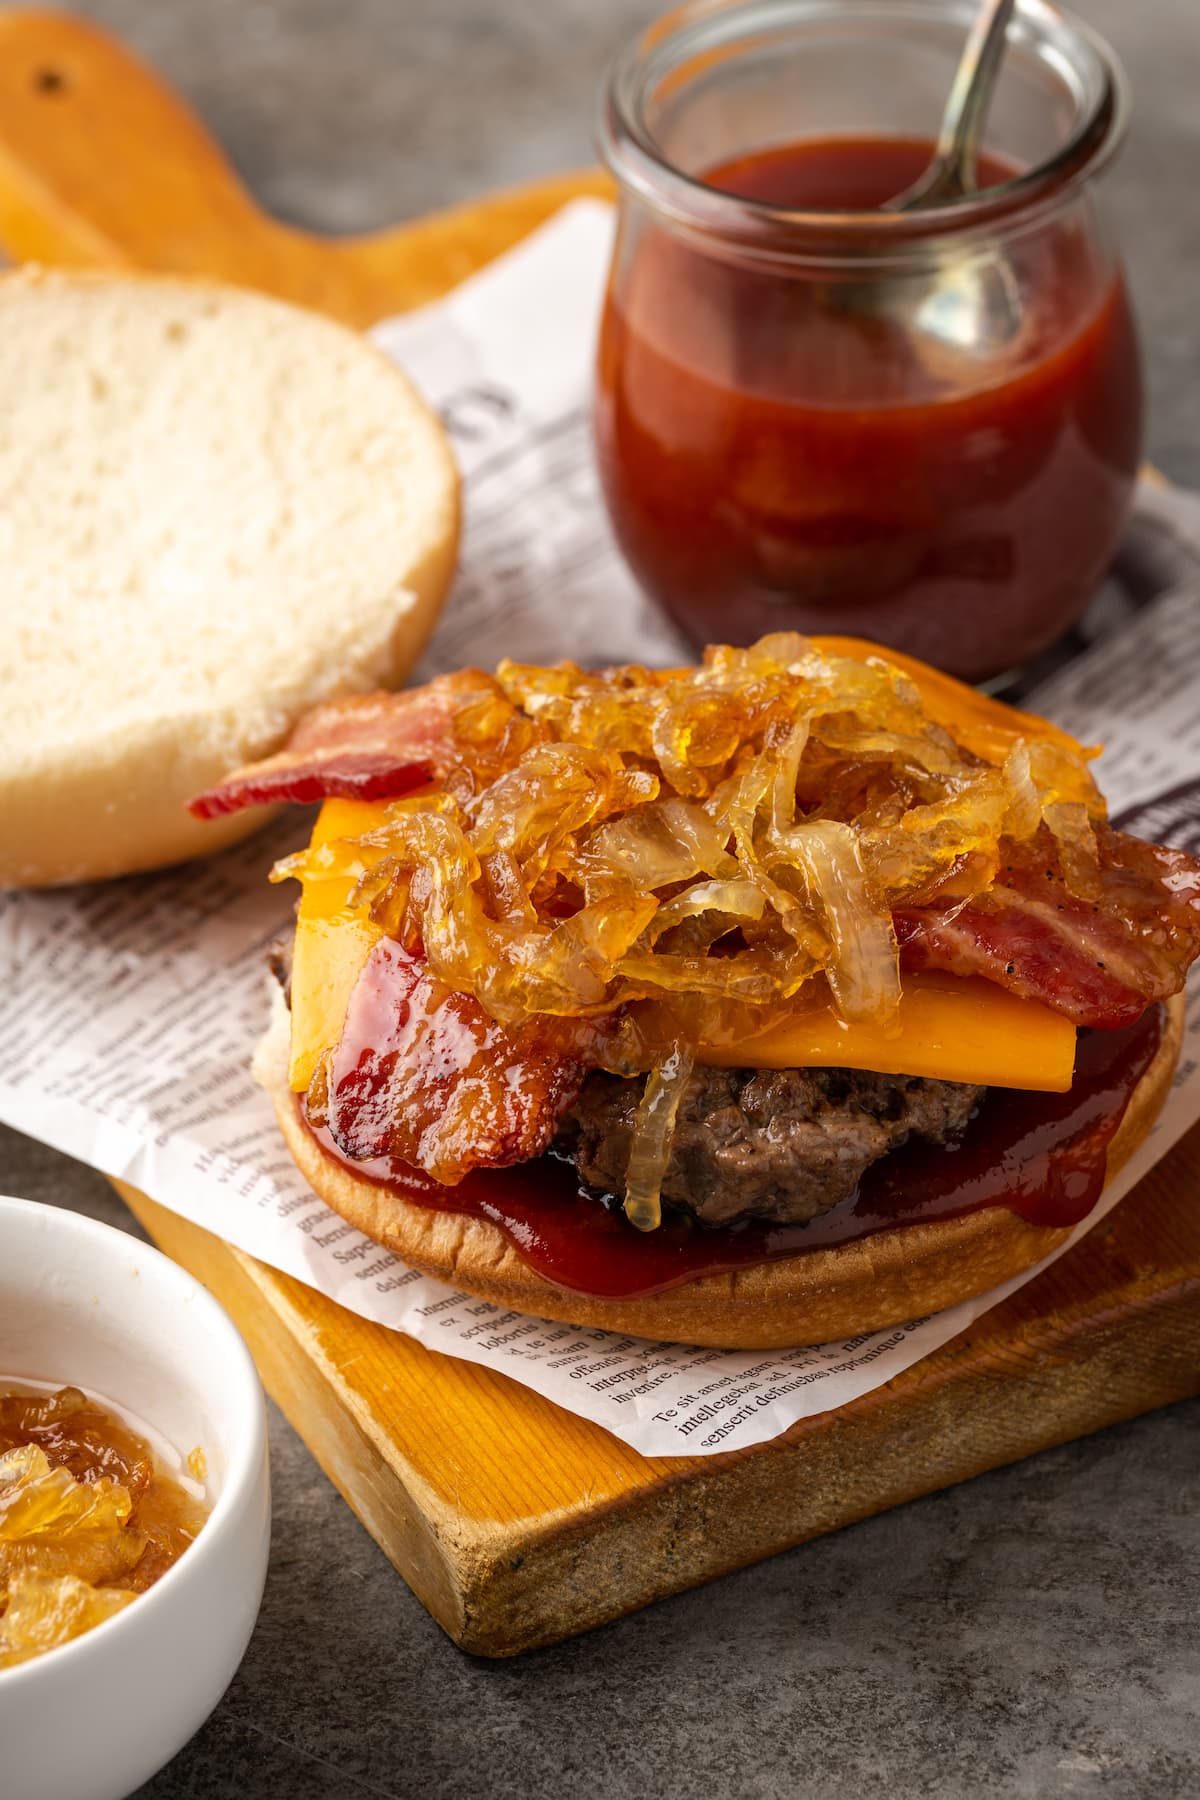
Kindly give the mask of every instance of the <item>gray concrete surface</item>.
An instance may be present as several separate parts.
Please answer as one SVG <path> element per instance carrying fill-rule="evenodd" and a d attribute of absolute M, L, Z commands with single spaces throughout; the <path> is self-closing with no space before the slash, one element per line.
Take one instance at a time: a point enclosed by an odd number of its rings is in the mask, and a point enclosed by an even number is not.
<path fill-rule="evenodd" d="M 143 1793 L 143 1800 L 329 1800 L 364 1795 L 443 1800 L 646 1800 L 1005 1796 L 1185 1797 L 1200 1794 L 1200 1520 L 1200 1402 L 1149 1417 L 881 1517 L 570 1644 L 508 1665 L 489 1665 L 458 1654 L 401 1583 L 274 1410 L 275 1545 L 262 1616 L 245 1662 L 213 1720 Z M 283 215 L 333 231 L 380 225 L 483 189 L 585 160 L 592 90 L 608 55 L 654 8 L 623 0 L 93 0 L 82 8 L 151 58 L 206 117 L 262 200 Z M 1110 195 L 1139 301 L 1151 378 L 1150 453 L 1175 480 L 1200 484 L 1200 7 L 1195 0 L 1079 0 L 1078 11 L 1116 42 L 1133 78 L 1137 122 Z M 12 1132 L 0 1132 L 0 1189 L 71 1206 L 130 1228 L 131 1220 L 99 1177 Z"/>

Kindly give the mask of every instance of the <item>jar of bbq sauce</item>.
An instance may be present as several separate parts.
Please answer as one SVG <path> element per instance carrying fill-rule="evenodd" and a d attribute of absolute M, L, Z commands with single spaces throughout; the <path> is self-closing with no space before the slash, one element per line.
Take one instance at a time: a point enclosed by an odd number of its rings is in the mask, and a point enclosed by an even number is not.
<path fill-rule="evenodd" d="M 973 193 L 915 212 L 887 207 L 923 170 L 977 0 L 703 0 L 672 12 L 619 59 L 605 91 L 600 136 L 621 200 L 599 350 L 595 424 L 601 477 L 617 535 L 636 576 L 694 644 L 749 641 L 776 629 L 867 635 L 974 681 L 1014 668 L 1055 642 L 1081 613 L 1119 538 L 1141 452 L 1141 390 L 1136 335 L 1119 263 L 1096 210 L 1095 179 L 1123 134 L 1124 78 L 1105 44 L 1045 0 L 1019 0 Z"/>

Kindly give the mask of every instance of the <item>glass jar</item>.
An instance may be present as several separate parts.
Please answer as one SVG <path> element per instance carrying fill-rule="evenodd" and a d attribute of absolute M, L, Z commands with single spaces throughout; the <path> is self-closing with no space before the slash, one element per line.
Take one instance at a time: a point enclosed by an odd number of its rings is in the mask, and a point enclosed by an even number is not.
<path fill-rule="evenodd" d="M 1018 0 L 974 193 L 911 213 L 886 208 L 924 165 L 977 0 L 709 0 L 675 10 L 628 49 L 611 74 L 602 105 L 602 151 L 620 186 L 619 222 L 600 341 L 595 425 L 602 482 L 620 543 L 639 580 L 696 646 L 786 629 L 873 637 L 975 681 L 1017 666 L 1056 640 L 1079 615 L 1118 541 L 1141 451 L 1141 392 L 1136 336 L 1118 262 L 1096 211 L 1095 179 L 1123 134 L 1124 80 L 1108 48 L 1080 23 L 1041 0 Z"/>

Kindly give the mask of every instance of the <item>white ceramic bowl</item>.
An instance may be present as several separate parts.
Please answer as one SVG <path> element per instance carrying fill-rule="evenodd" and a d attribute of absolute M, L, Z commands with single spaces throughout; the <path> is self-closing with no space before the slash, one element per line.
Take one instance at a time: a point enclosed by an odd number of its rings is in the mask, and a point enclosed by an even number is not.
<path fill-rule="evenodd" d="M 264 1404 L 254 1364 L 234 1325 L 203 1287 L 169 1259 L 130 1236 L 65 1210 L 0 1196 L 0 1377 L 79 1386 L 128 1410 L 184 1456 L 198 1445 L 204 1452 L 213 1510 L 198 1538 L 159 1582 L 122 1612 L 67 1645 L 0 1673 L 0 1791 L 6 1800 L 119 1800 L 151 1776 L 194 1734 L 216 1705 L 241 1660 L 257 1616 L 267 1564 L 270 1514 Z"/>

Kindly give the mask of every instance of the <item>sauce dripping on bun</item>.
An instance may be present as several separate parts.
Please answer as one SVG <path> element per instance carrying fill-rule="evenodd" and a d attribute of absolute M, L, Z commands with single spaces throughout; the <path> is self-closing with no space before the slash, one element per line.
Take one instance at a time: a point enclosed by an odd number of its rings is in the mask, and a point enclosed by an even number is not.
<path fill-rule="evenodd" d="M 349 1163 L 325 1129 L 307 1126 L 324 1153 L 365 1179 L 418 1206 L 490 1221 L 501 1229 L 529 1267 L 556 1285 L 594 1296 L 624 1298 L 652 1294 L 698 1277 L 850 1243 L 879 1232 L 993 1207 L 1006 1207 L 1037 1226 L 1075 1226 L 1090 1214 L 1104 1186 L 1107 1150 L 1121 1122 L 1131 1095 L 1153 1060 L 1164 1030 L 1162 1008 L 1155 1005 L 1132 1025 L 1116 1032 L 1086 1031 L 1080 1035 L 1075 1081 L 1066 1095 L 990 1088 L 962 1140 L 948 1145 L 910 1144 L 869 1167 L 851 1199 L 807 1224 L 776 1226 L 753 1220 L 724 1228 L 704 1229 L 669 1215 L 657 1231 L 643 1234 L 629 1225 L 617 1196 L 590 1193 L 568 1160 L 551 1154 L 508 1169 L 477 1170 L 449 1189 L 387 1157 Z"/>

